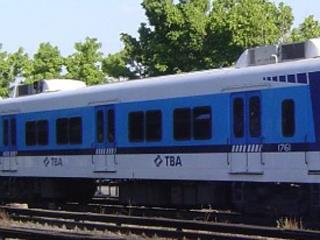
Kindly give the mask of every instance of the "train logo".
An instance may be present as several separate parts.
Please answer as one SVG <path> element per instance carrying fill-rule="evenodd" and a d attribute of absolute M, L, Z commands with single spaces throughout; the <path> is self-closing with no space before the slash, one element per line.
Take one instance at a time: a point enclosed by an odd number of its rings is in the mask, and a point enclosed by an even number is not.
<path fill-rule="evenodd" d="M 168 155 L 166 155 L 162 157 L 159 155 L 157 155 L 157 156 L 154 160 L 156 167 L 160 167 L 162 165 L 166 167 L 182 167 L 182 160 L 180 156 Z"/>

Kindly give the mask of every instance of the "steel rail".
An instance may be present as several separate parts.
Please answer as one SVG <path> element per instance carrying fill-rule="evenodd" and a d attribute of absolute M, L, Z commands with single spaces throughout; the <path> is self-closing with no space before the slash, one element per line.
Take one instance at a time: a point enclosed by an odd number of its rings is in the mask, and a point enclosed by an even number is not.
<path fill-rule="evenodd" d="M 133 216 L 147 216 L 171 218 L 177 219 L 200 220 L 208 221 L 209 220 L 220 221 L 243 222 L 243 215 L 237 212 L 224 211 L 211 209 L 206 209 L 202 210 L 196 209 L 177 209 L 173 208 L 151 207 L 138 206 L 116 205 L 90 203 L 84 206 L 76 203 L 67 203 L 60 208 L 67 211 L 76 211 L 83 212 L 83 211 L 96 213 L 113 214 L 121 214 Z M 271 221 L 261 220 L 261 224 L 271 224 Z M 260 219 L 255 219 L 251 221 L 255 223 Z"/>

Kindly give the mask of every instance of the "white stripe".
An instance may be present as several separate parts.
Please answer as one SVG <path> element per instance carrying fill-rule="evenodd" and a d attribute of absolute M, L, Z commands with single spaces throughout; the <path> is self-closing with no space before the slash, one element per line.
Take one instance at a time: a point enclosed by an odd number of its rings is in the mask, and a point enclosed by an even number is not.
<path fill-rule="evenodd" d="M 253 150 L 251 151 L 256 152 L 258 151 L 258 145 L 256 144 L 253 145 Z"/>
<path fill-rule="evenodd" d="M 242 152 L 243 146 L 241 145 L 239 145 L 239 152 Z"/>
<path fill-rule="evenodd" d="M 250 144 L 249 146 L 248 144 L 248 152 L 252 152 L 254 148 L 254 145 Z"/>
<path fill-rule="evenodd" d="M 257 144 L 254 144 L 253 147 L 252 151 L 255 152 L 257 151 Z"/>
<path fill-rule="evenodd" d="M 232 152 L 235 152 L 235 145 L 233 145 L 232 148 Z"/>
<path fill-rule="evenodd" d="M 256 150 L 256 144 L 253 144 L 252 147 L 252 152 L 255 152 Z"/>
<path fill-rule="evenodd" d="M 239 152 L 239 150 L 240 146 L 238 145 L 236 145 L 236 147 L 235 152 Z"/>
<path fill-rule="evenodd" d="M 244 145 L 243 148 L 243 152 L 246 152 L 247 149 L 247 145 Z"/>
<path fill-rule="evenodd" d="M 257 151 L 261 152 L 262 150 L 262 145 L 263 147 L 262 143 L 259 147 L 259 150 Z"/>

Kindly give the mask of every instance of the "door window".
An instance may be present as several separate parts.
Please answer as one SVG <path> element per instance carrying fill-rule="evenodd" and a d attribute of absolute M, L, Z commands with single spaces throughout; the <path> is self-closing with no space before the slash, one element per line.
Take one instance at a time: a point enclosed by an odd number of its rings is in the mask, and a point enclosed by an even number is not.
<path fill-rule="evenodd" d="M 253 137 L 260 137 L 261 133 L 261 113 L 260 98 L 257 96 L 253 96 L 255 97 L 251 97 L 249 101 L 249 122 L 250 136 Z"/>
<path fill-rule="evenodd" d="M 243 98 L 235 98 L 233 102 L 233 128 L 234 136 L 237 138 L 242 138 L 244 135 L 244 102 Z"/>

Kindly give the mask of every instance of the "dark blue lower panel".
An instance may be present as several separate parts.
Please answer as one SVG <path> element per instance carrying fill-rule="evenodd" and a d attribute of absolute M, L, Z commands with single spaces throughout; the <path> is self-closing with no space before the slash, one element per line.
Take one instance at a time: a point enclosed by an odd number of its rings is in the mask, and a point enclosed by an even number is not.
<path fill-rule="evenodd" d="M 141 147 L 124 147 L 116 148 L 116 154 L 167 154 L 165 153 L 174 154 L 179 154 L 184 153 L 188 154 L 195 153 L 221 153 L 232 152 L 232 147 L 235 145 L 203 145 L 201 146 L 181 146 Z M 92 148 L 88 149 L 71 149 L 61 150 L 53 149 L 51 150 L 23 151 L 16 150 L 14 156 L 50 156 L 55 155 L 59 156 L 66 155 L 73 155 L 77 156 L 84 155 L 96 155 L 96 148 Z M 320 151 L 320 144 L 308 144 L 304 143 L 300 144 L 295 144 L 261 144 L 261 152 L 293 152 L 316 151 Z M 1 151 L 0 154 L 7 156 L 8 152 Z M 284 148 L 281 146 L 285 145 L 287 146 Z M 247 144 L 242 146 L 248 146 Z M 244 150 L 243 152 L 249 152 Z M 290 148 L 286 148 L 288 146 Z"/>

